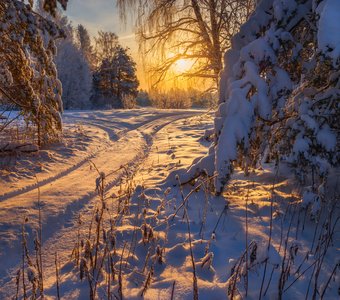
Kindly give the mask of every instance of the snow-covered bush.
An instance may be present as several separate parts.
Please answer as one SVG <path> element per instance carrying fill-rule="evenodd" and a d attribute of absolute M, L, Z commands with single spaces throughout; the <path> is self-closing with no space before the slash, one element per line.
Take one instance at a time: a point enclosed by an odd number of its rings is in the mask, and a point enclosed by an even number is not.
<path fill-rule="evenodd" d="M 56 65 L 58 78 L 62 84 L 62 97 L 64 109 L 84 109 L 90 107 L 90 101 L 89 101 L 92 88 L 92 76 L 89 59 L 91 55 L 90 37 L 89 37 L 85 28 L 80 24 L 76 32 L 73 27 L 67 16 L 66 16 L 59 10 L 55 12 L 53 17 L 44 10 L 44 1 L 40 0 L 36 4 L 36 10 L 38 14 L 50 20 L 53 20 L 64 33 L 64 38 L 56 41 L 56 55 L 54 60 Z M 76 34 L 76 39 L 74 38 L 75 32 Z"/>
<path fill-rule="evenodd" d="M 73 37 L 73 29 L 67 17 L 65 16 L 57 16 L 57 24 L 63 29 L 66 34 L 66 38 L 57 42 L 57 54 L 55 60 L 58 73 L 58 77 L 61 81 L 63 90 L 62 97 L 64 109 L 84 109 L 90 107 L 90 96 L 92 88 L 92 75 L 89 64 L 81 48 L 78 48 Z"/>
<path fill-rule="evenodd" d="M 151 90 L 150 92 L 150 96 L 152 104 L 155 107 L 165 109 L 171 109 L 169 108 L 179 109 L 188 108 L 192 106 L 191 98 L 188 92 L 184 90 L 177 88 L 173 88 L 167 91 Z"/>
<path fill-rule="evenodd" d="M 209 91 L 202 93 L 202 91 L 194 89 L 189 89 L 188 93 L 191 99 L 192 107 L 199 108 L 215 108 L 217 107 L 218 97 L 218 93 L 214 91 Z"/>
<path fill-rule="evenodd" d="M 58 77 L 62 83 L 63 91 L 62 100 L 63 98 L 64 109 L 84 109 L 90 107 L 90 95 L 92 87 L 92 75 L 88 63 L 83 56 L 81 52 L 72 41 L 64 40 L 58 46 L 58 53 L 56 59 L 56 63 L 58 71 Z"/>
<path fill-rule="evenodd" d="M 57 72 L 53 60 L 56 50 L 54 42 L 54 38 L 63 35 L 54 22 L 48 20 L 33 12 L 32 8 L 33 2 L 26 3 L 18 0 L 4 0 L 0 2 L 0 80 L 0 99 L 1 103 L 10 104 L 20 109 L 22 114 L 27 122 L 35 125 L 37 129 L 37 139 L 39 145 L 54 139 L 58 138 L 62 128 L 61 118 L 60 114 L 62 110 L 61 95 L 61 86 L 60 82 L 57 78 Z"/>
<path fill-rule="evenodd" d="M 139 90 L 138 93 L 136 100 L 137 105 L 142 106 L 140 107 L 144 107 L 151 106 L 152 105 L 150 97 L 147 91 L 141 90 Z"/>
<path fill-rule="evenodd" d="M 255 11 L 248 21 L 242 26 L 239 33 L 233 37 L 231 49 L 226 52 L 224 59 L 224 69 L 220 77 L 220 94 L 219 105 L 215 118 L 215 141 L 206 157 L 195 163 L 183 176 L 185 181 L 197 176 L 203 172 L 215 177 L 215 188 L 217 193 L 221 193 L 236 163 L 245 169 L 256 165 L 264 158 L 278 161 L 284 159 L 292 164 L 300 179 L 304 180 L 306 174 L 313 173 L 313 178 L 323 177 L 327 175 L 329 167 L 339 163 L 339 153 L 336 148 L 339 139 L 340 55 L 340 1 L 334 0 L 313 1 L 309 0 L 301 1 L 265 0 L 259 2 Z"/>
<path fill-rule="evenodd" d="M 133 109 L 136 105 L 136 96 L 127 94 L 128 95 L 123 95 L 122 100 L 122 107 L 126 109 Z"/>

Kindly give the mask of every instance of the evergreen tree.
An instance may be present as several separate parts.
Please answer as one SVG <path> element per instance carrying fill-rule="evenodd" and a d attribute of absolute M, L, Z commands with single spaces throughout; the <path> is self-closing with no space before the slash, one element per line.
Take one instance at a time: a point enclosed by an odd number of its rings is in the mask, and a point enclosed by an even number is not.
<path fill-rule="evenodd" d="M 113 33 L 107 32 L 99 32 L 99 36 L 96 40 L 96 55 L 98 63 L 97 71 L 94 74 L 93 84 L 94 88 L 93 102 L 95 106 L 105 106 L 109 107 L 120 108 L 124 106 L 124 97 L 136 98 L 138 93 L 137 89 L 139 84 L 136 75 L 136 65 L 127 51 L 129 50 L 119 45 L 117 36 Z"/>
<path fill-rule="evenodd" d="M 317 179 L 324 180 L 331 166 L 339 165 L 340 158 L 338 149 L 339 133 L 339 113 L 340 81 L 339 77 L 340 51 L 339 23 L 333 11 L 337 11 L 340 3 L 336 0 L 326 0 L 315 2 L 312 6 L 310 1 L 297 1 L 265 0 L 259 2 L 254 13 L 232 40 L 232 49 L 225 54 L 224 69 L 221 75 L 219 107 L 215 119 L 215 141 L 209 151 L 208 155 L 195 164 L 183 175 L 182 182 L 187 181 L 204 173 L 215 177 L 215 188 L 217 193 L 221 193 L 235 165 L 240 166 L 247 171 L 249 167 L 256 167 L 261 160 L 266 159 L 288 163 L 304 183 L 310 178 L 315 192 Z"/>
<path fill-rule="evenodd" d="M 139 83 L 136 74 L 136 64 L 128 53 L 128 49 L 123 48 L 119 45 L 116 50 L 116 54 L 112 62 L 112 63 L 116 65 L 116 73 L 117 75 L 115 80 L 116 92 L 116 98 L 120 104 L 125 97 L 130 96 L 136 98 L 138 93 L 138 89 Z"/>

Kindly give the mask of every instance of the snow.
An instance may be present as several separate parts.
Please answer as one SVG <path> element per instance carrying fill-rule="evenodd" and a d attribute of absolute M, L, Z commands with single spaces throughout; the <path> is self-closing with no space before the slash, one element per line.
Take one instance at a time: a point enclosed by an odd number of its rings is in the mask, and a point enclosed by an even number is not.
<path fill-rule="evenodd" d="M 273 4 L 274 14 L 275 18 L 279 21 L 280 21 L 284 18 L 285 14 L 289 14 L 293 12 L 296 9 L 297 5 L 295 1 L 294 1 L 275 0 L 274 0 Z"/>
<path fill-rule="evenodd" d="M 316 137 L 318 142 L 328 151 L 335 150 L 336 145 L 337 141 L 336 140 L 336 136 L 331 131 L 329 127 L 325 125 L 324 127 L 319 130 Z"/>
<path fill-rule="evenodd" d="M 193 299 L 197 292 L 200 299 L 278 299 L 313 298 L 336 299 L 339 295 L 339 197 L 340 193 L 337 146 L 337 127 L 333 124 L 339 96 L 339 73 L 337 65 L 340 52 L 339 25 L 339 1 L 323 0 L 316 9 L 317 1 L 262 0 L 255 12 L 232 40 L 232 49 L 226 53 L 222 72 L 219 105 L 214 120 L 211 113 L 199 110 L 168 110 L 146 109 L 95 111 L 68 111 L 63 115 L 64 139 L 39 150 L 35 144 L 12 143 L 11 134 L 0 137 L 0 149 L 11 149 L 10 155 L 0 152 L 0 299 L 12 299 L 15 291 L 23 294 L 20 271 L 29 296 L 43 276 L 46 299 L 55 298 L 57 282 L 63 299 L 87 299 L 93 291 L 96 298 L 157 299 Z M 309 43 L 317 42 L 320 52 L 313 50 L 300 56 L 305 37 Z M 89 85 L 84 82 L 84 88 L 72 86 L 82 101 L 87 99 Z M 5 66 L 1 66 L 0 80 L 10 85 L 11 79 Z M 309 24 L 318 26 L 317 40 L 305 33 Z M 32 102 L 37 106 L 47 102 L 43 94 Z M 61 118 L 57 105 L 50 111 L 57 121 Z M 22 127 L 23 119 L 12 124 L 12 133 Z M 320 20 L 302 17 L 316 12 L 320 15 Z M 333 65 L 325 63 L 325 55 L 333 58 Z M 45 87 L 54 83 L 45 77 Z M 54 102 L 61 103 L 60 95 L 55 95 Z M 34 70 L 36 78 L 42 77 Z"/>
<path fill-rule="evenodd" d="M 311 117 L 307 114 L 302 114 L 300 118 L 304 121 L 307 127 L 308 128 L 314 131 L 315 132 L 319 131 L 318 130 L 318 125 L 316 121 Z"/>
<path fill-rule="evenodd" d="M 329 167 L 339 161 L 336 153 L 337 139 L 336 114 L 339 95 L 339 72 L 336 64 L 328 64 L 324 55 L 317 49 L 310 47 L 306 56 L 307 40 L 311 45 L 332 35 L 337 46 L 340 29 L 335 33 L 320 33 L 317 37 L 313 35 L 302 35 L 309 27 L 314 26 L 322 31 L 328 30 L 323 23 L 338 27 L 338 10 L 339 1 L 326 0 L 317 2 L 311 1 L 296 1 L 270 0 L 257 2 L 257 7 L 247 22 L 241 26 L 240 30 L 232 39 L 232 47 L 224 54 L 224 66 L 220 78 L 220 98 L 214 121 L 214 141 L 205 159 L 196 160 L 190 170 L 178 172 L 185 182 L 207 169 L 209 174 L 215 174 L 215 181 L 214 185 L 216 193 L 221 193 L 232 172 L 234 165 L 241 165 L 246 171 L 251 163 L 256 164 L 259 157 L 277 156 L 278 159 L 287 159 L 298 169 L 297 174 L 303 181 L 310 169 L 315 169 L 317 178 L 325 176 Z M 307 16 L 320 13 L 320 20 L 307 18 Z M 337 13 L 329 13 L 331 6 Z M 213 160 L 214 167 L 209 166 Z"/>
<path fill-rule="evenodd" d="M 277 173 L 272 165 L 266 164 L 250 173 L 246 178 L 238 168 L 228 183 L 224 194 L 217 197 L 207 191 L 209 183 L 203 177 L 195 185 L 173 186 L 170 176 L 174 170 L 186 169 L 207 151 L 210 143 L 202 138 L 205 131 L 212 129 L 212 116 L 201 111 L 162 111 L 150 109 L 127 111 L 82 111 L 66 112 L 64 118 L 68 128 L 81 126 L 80 132 L 75 131 L 66 139 L 71 145 L 72 135 L 82 141 L 84 134 L 89 140 L 82 150 L 62 145 L 56 153 L 73 149 L 68 158 L 60 161 L 41 160 L 42 166 L 50 166 L 49 172 L 40 171 L 36 173 L 38 178 L 51 178 L 40 186 L 40 197 L 42 212 L 44 291 L 46 298 L 54 298 L 56 294 L 54 258 L 57 250 L 60 269 L 59 283 L 62 299 L 85 299 L 89 297 L 88 281 L 85 277 L 80 281 L 80 271 L 84 277 L 90 265 L 89 257 L 93 240 L 88 238 L 90 222 L 101 219 L 98 210 L 100 201 L 95 190 L 103 181 L 107 185 L 105 203 L 108 213 L 104 212 L 103 233 L 100 250 L 107 240 L 117 274 L 111 285 L 112 293 L 118 295 L 118 273 L 121 265 L 123 294 L 126 299 L 139 298 L 149 277 L 144 299 L 169 299 L 174 288 L 175 299 L 193 299 L 193 269 L 187 224 L 184 215 L 186 210 L 190 222 L 191 244 L 196 271 L 199 299 L 225 299 L 234 277 L 229 275 L 240 263 L 240 275 L 237 279 L 237 297 L 245 298 L 244 279 L 248 275 L 248 299 L 257 299 L 265 264 L 268 260 L 265 288 L 272 271 L 273 275 L 266 295 L 268 299 L 277 298 L 277 289 L 284 252 L 292 254 L 291 271 L 286 287 L 290 285 L 298 275 L 293 273 L 302 262 L 301 270 L 306 270 L 315 260 L 311 255 L 306 262 L 303 257 L 312 252 L 311 244 L 318 219 L 322 223 L 326 215 L 321 215 L 323 204 L 318 198 L 326 200 L 331 196 L 329 183 L 319 186 L 317 195 L 310 188 L 300 197 L 299 188 L 291 176 L 290 170 L 280 167 L 281 172 Z M 21 251 L 19 234 L 24 216 L 29 248 L 32 252 L 38 213 L 36 186 L 31 189 L 23 189 L 33 175 L 28 171 L 25 180 L 16 179 L 16 186 L 9 189 L 14 195 L 2 195 L 0 203 L 0 225 L 1 231 L 0 254 L 1 300 L 11 297 L 15 288 L 15 277 L 20 264 Z M 324 283 L 331 271 L 339 243 L 338 237 L 334 236 L 334 243 L 328 248 L 319 282 Z M 306 275 L 297 280 L 284 294 L 284 299 L 291 299 L 298 295 L 304 295 L 312 271 L 306 271 Z M 84 158 L 92 153 L 91 164 L 86 163 L 58 176 L 64 164 Z M 77 231 L 84 242 L 78 267 L 70 257 L 77 239 Z M 105 298 L 108 273 L 105 269 L 99 277 L 98 298 Z M 333 299 L 337 292 L 338 275 L 331 282 L 324 299 Z M 117 215 L 117 208 L 125 203 L 123 194 L 130 190 L 131 196 L 123 213 Z M 273 200 L 273 226 L 271 243 L 268 248 L 270 209 Z M 248 265 L 240 260 L 248 239 Z M 280 237 L 290 231 L 287 251 Z M 29 268 L 30 279 L 37 278 L 36 269 Z M 214 164 L 205 157 L 207 169 Z M 109 227 L 110 219 L 115 222 L 114 228 Z M 127 165 L 126 169 L 118 171 L 121 165 Z M 306 217 L 303 209 L 310 209 Z M 28 158 L 20 157 L 19 162 Z M 183 208 L 183 198 L 187 201 Z M 9 177 L 15 179 L 13 172 Z"/>
<path fill-rule="evenodd" d="M 318 34 L 318 48 L 322 51 L 327 55 L 331 57 L 336 61 L 340 56 L 340 2 L 337 0 L 326 0 L 321 3 L 319 26 L 317 36 Z"/>
<path fill-rule="evenodd" d="M 82 109 L 90 107 L 90 98 L 92 86 L 92 76 L 89 65 L 82 55 L 81 51 L 75 46 L 73 41 L 69 38 L 66 40 L 59 41 L 57 55 L 55 60 L 58 73 L 58 77 L 60 81 L 60 85 L 59 89 L 63 91 L 62 101 L 64 108 L 71 109 Z"/>
<path fill-rule="evenodd" d="M 272 82 L 270 86 L 270 92 L 273 98 L 280 94 L 280 92 L 290 90 L 292 89 L 292 83 L 287 72 L 282 69 L 278 67 L 274 67 L 275 75 L 271 80 Z"/>
<path fill-rule="evenodd" d="M 312 192 L 310 187 L 307 187 L 302 196 L 302 202 L 304 207 L 306 207 L 311 204 L 313 204 L 317 197 L 317 195 L 316 194 Z"/>
<path fill-rule="evenodd" d="M 298 137 L 295 141 L 293 148 L 293 152 L 297 153 L 296 154 L 300 153 L 304 153 L 308 151 L 309 147 L 309 143 L 307 139 L 303 137 Z"/>
<path fill-rule="evenodd" d="M 240 56 L 241 60 L 246 61 L 250 60 L 250 59 L 255 61 L 257 63 L 268 60 L 275 62 L 276 58 L 276 56 L 274 52 L 271 47 L 267 44 L 266 38 L 258 38 L 241 49 Z"/>
<path fill-rule="evenodd" d="M 1 277 L 3 281 L 8 269 L 19 258 L 20 250 L 17 246 L 20 241 L 20 227 L 23 219 L 27 217 L 31 225 L 35 226 L 37 208 L 36 203 L 37 187 L 40 189 L 44 211 L 45 237 L 49 238 L 73 220 L 73 215 L 97 194 L 94 189 L 97 176 L 92 163 L 103 172 L 109 174 L 118 169 L 121 165 L 138 163 L 142 160 L 151 142 L 152 133 L 161 130 L 163 126 L 179 118 L 184 118 L 201 112 L 198 111 L 159 111 L 151 109 L 147 110 L 114 111 L 100 111 L 90 112 L 84 111 L 66 112 L 64 116 L 66 126 L 64 143 L 54 146 L 50 149 L 44 149 L 34 156 L 21 156 L 15 164 L 5 161 L 1 162 L 8 166 L 1 170 L 1 179 L 0 184 L 1 200 L 0 226 L 9 230 L 1 230 L 1 251 L 0 256 L 8 255 L 8 261 L 1 266 Z M 110 185 L 118 184 L 117 178 L 107 175 Z M 158 152 L 157 159 L 162 155 Z M 197 153 L 194 148 L 191 153 Z M 179 157 L 182 161 L 186 159 Z M 165 157 L 169 156 L 165 152 Z M 169 161 L 174 161 L 169 157 Z"/>

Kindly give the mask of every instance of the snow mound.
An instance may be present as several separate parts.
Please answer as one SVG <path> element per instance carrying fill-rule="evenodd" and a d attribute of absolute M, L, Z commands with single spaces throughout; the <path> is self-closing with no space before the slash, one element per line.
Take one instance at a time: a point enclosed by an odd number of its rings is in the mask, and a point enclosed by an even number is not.
<path fill-rule="evenodd" d="M 320 6 L 320 16 L 318 32 L 317 34 L 318 38 L 318 45 L 319 49 L 329 56 L 336 60 L 340 57 L 340 1 L 336 0 L 325 0 Z"/>

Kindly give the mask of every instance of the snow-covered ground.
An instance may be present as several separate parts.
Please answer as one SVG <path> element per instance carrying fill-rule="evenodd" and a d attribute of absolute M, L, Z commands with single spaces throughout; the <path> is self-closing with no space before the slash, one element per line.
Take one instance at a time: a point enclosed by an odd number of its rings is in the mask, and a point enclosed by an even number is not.
<path fill-rule="evenodd" d="M 216 198 L 209 191 L 209 179 L 199 179 L 194 185 L 174 186 L 167 178 L 171 172 L 190 166 L 193 160 L 205 154 L 210 143 L 202 139 L 204 131 L 212 128 L 212 116 L 202 111 L 164 111 L 144 109 L 122 111 L 69 112 L 65 114 L 65 138 L 62 143 L 36 153 L 19 157 L 16 163 L 9 163 L 6 171 L 2 168 L 0 189 L 0 299 L 9 299 L 16 294 L 16 275 L 21 266 L 21 232 L 23 222 L 31 257 L 35 260 L 33 243 L 39 215 L 38 192 L 42 216 L 44 293 L 48 298 L 57 299 L 55 252 L 58 257 L 58 280 L 60 296 L 64 299 L 90 299 L 90 288 L 95 289 L 99 299 L 139 299 L 142 294 L 148 299 L 192 299 L 196 288 L 199 299 L 244 299 L 247 293 L 249 299 L 259 299 L 260 290 L 263 299 L 279 299 L 279 281 L 283 292 L 283 299 L 312 298 L 317 287 L 316 299 L 337 299 L 340 279 L 336 265 L 339 261 L 340 242 L 338 218 L 339 208 L 335 193 L 326 197 L 334 206 L 321 204 L 321 211 L 313 217 L 301 202 L 301 191 L 287 171 L 282 168 L 277 173 L 272 165 L 265 165 L 251 173 L 248 178 L 236 170 L 223 195 Z M 19 292 L 22 298 L 22 278 L 19 283 Z M 26 276 L 27 294 L 31 285 Z M 105 191 L 98 194 L 102 185 Z"/>
<path fill-rule="evenodd" d="M 36 226 L 37 218 L 37 196 L 39 187 L 43 214 L 44 232 L 43 237 L 45 241 L 53 240 L 54 235 L 64 227 L 69 227 L 78 211 L 91 202 L 96 195 L 95 182 L 97 175 L 95 167 L 107 174 L 113 173 L 109 178 L 108 186 L 119 186 L 120 173 L 114 173 L 121 166 L 138 167 L 149 152 L 153 141 L 153 135 L 167 125 L 179 119 L 187 118 L 204 112 L 195 110 L 191 111 L 139 109 L 126 111 L 112 111 L 68 112 L 64 114 L 65 123 L 65 136 L 62 143 L 42 150 L 38 153 L 22 154 L 18 157 L 3 157 L 2 162 L 0 188 L 0 255 L 1 265 L 0 269 L 1 287 L 7 280 L 7 276 L 10 268 L 15 267 L 20 259 L 21 226 L 26 218 L 28 231 L 32 233 L 31 226 Z"/>

